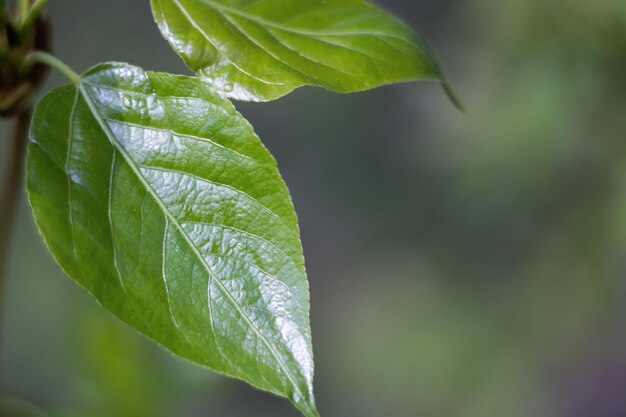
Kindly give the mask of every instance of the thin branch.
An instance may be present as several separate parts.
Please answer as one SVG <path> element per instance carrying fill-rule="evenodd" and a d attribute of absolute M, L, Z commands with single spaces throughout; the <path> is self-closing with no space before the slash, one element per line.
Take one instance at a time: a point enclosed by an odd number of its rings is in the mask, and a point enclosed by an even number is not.
<path fill-rule="evenodd" d="M 5 300 L 5 291 L 4 291 L 11 238 L 18 201 L 21 195 L 23 171 L 24 170 L 26 147 L 28 140 L 28 131 L 32 112 L 30 108 L 23 111 L 16 117 L 13 131 L 11 147 L 8 157 L 7 170 L 5 174 L 0 203 L 0 336 L 2 328 L 1 323 Z"/>

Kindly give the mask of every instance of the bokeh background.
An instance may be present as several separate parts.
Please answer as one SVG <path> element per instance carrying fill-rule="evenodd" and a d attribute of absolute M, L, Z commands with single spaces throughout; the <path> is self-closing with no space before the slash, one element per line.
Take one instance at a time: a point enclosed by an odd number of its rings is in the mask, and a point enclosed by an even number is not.
<path fill-rule="evenodd" d="M 278 160 L 299 213 L 311 287 L 317 399 L 323 417 L 626 417 L 626 1 L 618 0 L 378 0 L 421 33 L 437 51 L 467 109 L 467 115 L 455 110 L 435 83 L 418 83 L 393 86 L 345 97 L 309 87 L 270 104 L 237 104 Z M 297 417 L 288 403 L 171 356 L 114 319 L 63 274 L 44 249 L 24 199 L 16 226 L 9 272 L 0 361 L 1 392 L 21 397 L 58 417 Z M 55 49 L 58 56 L 79 71 L 105 60 L 127 61 L 151 69 L 187 73 L 152 23 L 148 0 L 51 0 L 49 10 L 55 29 Z M 5 123 L 1 125 L 0 153 L 6 155 Z M 54 74 L 48 86 L 65 82 Z"/>

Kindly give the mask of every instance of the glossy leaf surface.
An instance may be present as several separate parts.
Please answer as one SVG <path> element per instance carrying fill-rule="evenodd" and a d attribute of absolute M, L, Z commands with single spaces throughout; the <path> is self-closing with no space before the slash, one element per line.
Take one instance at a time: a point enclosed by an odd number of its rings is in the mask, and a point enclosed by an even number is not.
<path fill-rule="evenodd" d="M 365 90 L 386 84 L 423 79 L 443 79 L 438 63 L 427 46 L 403 24 L 385 12 L 361 0 L 151 0 L 154 15 L 162 33 L 189 68 L 213 84 L 224 95 L 235 99 L 261 101 L 276 99 L 303 85 L 313 85 L 344 93 Z"/>
<path fill-rule="evenodd" d="M 77 84 L 57 88 L 42 99 L 34 115 L 28 159 L 28 192 L 36 221 L 53 255 L 66 272 L 117 317 L 180 356 L 289 399 L 308 417 L 317 417 L 312 391 L 313 367 L 309 321 L 309 295 L 296 217 L 288 191 L 273 159 L 243 117 L 200 79 L 147 72 L 124 64 L 105 64 L 88 71 Z"/>

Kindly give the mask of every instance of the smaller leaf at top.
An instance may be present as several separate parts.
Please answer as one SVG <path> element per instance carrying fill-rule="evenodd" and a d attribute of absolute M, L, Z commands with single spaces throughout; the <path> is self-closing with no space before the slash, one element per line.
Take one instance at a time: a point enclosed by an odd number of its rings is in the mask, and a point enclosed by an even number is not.
<path fill-rule="evenodd" d="M 162 33 L 189 68 L 214 85 L 225 96 L 240 100 L 265 101 L 278 98 L 301 86 L 312 85 L 343 93 L 366 90 L 387 84 L 424 79 L 440 80 L 448 90 L 437 61 L 426 44 L 403 24 L 387 13 L 361 0 L 151 0 L 154 15 Z"/>

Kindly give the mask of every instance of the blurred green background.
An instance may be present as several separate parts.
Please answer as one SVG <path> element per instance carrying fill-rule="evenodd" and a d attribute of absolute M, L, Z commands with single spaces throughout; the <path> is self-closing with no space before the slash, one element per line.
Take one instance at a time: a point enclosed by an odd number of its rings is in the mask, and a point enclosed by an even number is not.
<path fill-rule="evenodd" d="M 270 104 L 237 104 L 279 162 L 299 213 L 311 287 L 317 399 L 321 415 L 337 417 L 544 417 L 626 417 L 626 0 L 381 0 L 377 3 L 398 14 L 428 39 L 441 58 L 469 113 L 456 112 L 436 84 L 420 83 L 387 87 L 344 97 L 308 87 Z M 24 199 L 14 233 L 0 361 L 1 392 L 24 398 L 59 417 L 294 417 L 298 414 L 285 402 L 173 357 L 115 320 L 63 274 L 44 249 Z M 148 0 L 51 0 L 49 10 L 55 29 L 55 52 L 78 71 L 105 60 L 127 61 L 149 69 L 187 72 L 152 23 Z M 0 153 L 6 155 L 6 123 L 1 123 Z M 48 86 L 65 82 L 54 74 Z"/>

